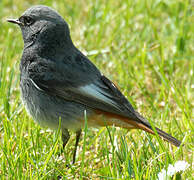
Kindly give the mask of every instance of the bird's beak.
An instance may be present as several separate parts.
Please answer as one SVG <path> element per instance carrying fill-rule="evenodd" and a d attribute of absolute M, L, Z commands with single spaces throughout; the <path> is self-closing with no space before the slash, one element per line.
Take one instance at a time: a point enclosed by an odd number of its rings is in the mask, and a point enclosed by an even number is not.
<path fill-rule="evenodd" d="M 7 19 L 8 22 L 13 23 L 18 25 L 22 25 L 22 23 L 17 19 Z"/>

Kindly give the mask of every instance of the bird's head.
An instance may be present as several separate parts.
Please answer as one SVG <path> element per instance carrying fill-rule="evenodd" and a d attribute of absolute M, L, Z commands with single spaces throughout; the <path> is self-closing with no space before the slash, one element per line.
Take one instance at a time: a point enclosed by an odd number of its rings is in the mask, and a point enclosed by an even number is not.
<path fill-rule="evenodd" d="M 65 21 L 57 12 L 50 8 L 46 6 L 41 5 L 37 5 L 32 7 L 28 9 L 17 19 L 8 19 L 8 22 L 14 23 L 20 26 L 22 32 L 24 43 L 24 48 L 30 47 L 30 46 L 34 45 L 41 46 L 37 48 L 46 48 L 54 46 L 58 48 L 61 46 L 66 45 L 64 44 L 72 43 L 71 41 L 69 29 L 68 25 Z"/>

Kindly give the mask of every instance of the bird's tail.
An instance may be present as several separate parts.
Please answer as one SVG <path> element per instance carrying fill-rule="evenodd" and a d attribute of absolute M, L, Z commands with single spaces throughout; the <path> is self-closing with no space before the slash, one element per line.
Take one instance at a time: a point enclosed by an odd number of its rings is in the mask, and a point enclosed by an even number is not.
<path fill-rule="evenodd" d="M 147 120 L 138 113 L 136 111 L 137 121 L 134 122 L 136 122 L 136 126 L 140 129 L 142 129 L 147 132 L 154 134 L 155 134 L 154 130 L 153 129 Z M 166 142 L 167 141 L 172 144 L 178 147 L 180 146 L 181 142 L 181 141 L 178 140 L 169 134 L 163 131 L 158 128 L 155 128 L 159 136 L 163 138 Z"/>
<path fill-rule="evenodd" d="M 155 128 L 159 136 L 161 137 L 166 141 L 167 141 L 172 144 L 178 147 L 179 147 L 181 143 L 182 142 L 178 140 L 172 136 L 165 132 L 159 129 L 160 128 Z M 143 130 L 150 133 L 155 134 L 155 133 L 152 128 L 151 126 L 146 123 L 147 124 L 141 123 L 137 123 L 137 127 L 140 129 L 144 129 Z"/>
<path fill-rule="evenodd" d="M 108 125 L 106 126 L 114 125 L 118 127 L 120 127 L 128 129 L 141 129 L 152 134 L 156 134 L 155 133 L 149 122 L 142 116 L 137 112 L 134 112 L 134 114 L 133 118 L 124 117 L 122 116 L 106 112 L 103 112 L 103 115 L 105 115 L 104 123 L 101 119 L 96 118 L 96 117 L 100 117 L 101 118 L 101 116 L 95 116 L 95 118 L 97 119 L 93 119 L 99 126 L 103 126 Z M 155 128 L 159 136 L 163 138 L 163 139 L 176 146 L 179 147 L 181 143 L 182 142 L 178 140 L 172 136 L 167 133 L 163 131 L 158 128 Z M 102 114 L 102 112 L 97 112 L 97 114 Z"/>

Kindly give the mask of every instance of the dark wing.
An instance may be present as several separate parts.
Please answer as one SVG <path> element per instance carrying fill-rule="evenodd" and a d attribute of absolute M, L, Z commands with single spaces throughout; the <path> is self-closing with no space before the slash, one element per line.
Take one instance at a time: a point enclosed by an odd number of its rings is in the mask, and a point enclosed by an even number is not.
<path fill-rule="evenodd" d="M 83 104 L 86 106 L 96 109 L 116 114 L 131 118 L 137 120 L 137 117 L 133 108 L 129 102 L 112 82 L 100 73 L 96 67 L 85 57 L 80 54 L 68 61 L 67 59 L 58 63 L 51 61 L 42 59 L 41 61 L 35 61 L 28 67 L 29 76 L 32 81 L 36 87 L 54 96 L 57 96 L 64 99 L 69 100 Z"/>
<path fill-rule="evenodd" d="M 37 89 L 49 94 L 55 96 L 68 100 L 80 103 L 86 106 L 91 108 L 108 112 L 126 117 L 136 122 L 137 127 L 153 134 L 155 134 L 150 125 L 148 121 L 144 118 L 137 112 L 133 108 L 129 102 L 112 82 L 104 76 L 100 74 L 97 68 L 84 56 L 73 58 L 69 65 L 67 62 L 56 63 L 52 61 L 42 59 L 41 61 L 36 61 L 30 64 L 28 68 L 29 77 Z M 180 141 L 168 134 L 161 130 L 157 128 L 156 129 L 159 135 L 176 146 L 180 146 Z M 77 64 L 74 60 L 76 59 L 81 64 Z"/>

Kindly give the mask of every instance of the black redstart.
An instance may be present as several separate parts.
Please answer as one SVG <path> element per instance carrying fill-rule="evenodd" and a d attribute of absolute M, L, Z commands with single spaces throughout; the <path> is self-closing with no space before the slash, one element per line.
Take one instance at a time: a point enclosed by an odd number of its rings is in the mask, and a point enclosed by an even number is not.
<path fill-rule="evenodd" d="M 44 126 L 54 129 L 58 128 L 60 118 L 61 120 L 62 138 L 64 148 L 70 137 L 68 129 L 76 130 L 76 144 L 73 157 L 73 162 L 75 162 L 76 150 L 82 129 L 84 125 L 84 112 L 87 111 L 88 126 L 94 127 L 112 125 L 129 129 L 141 129 L 150 133 L 155 134 L 149 122 L 136 111 L 125 97 L 113 83 L 100 72 L 94 64 L 75 47 L 71 39 L 68 24 L 57 12 L 50 8 L 42 5 L 38 5 L 27 9 L 19 19 L 9 19 L 8 22 L 14 23 L 20 26 L 22 32 L 24 43 L 24 48 L 20 66 L 20 84 L 22 100 L 27 110 L 34 120 Z M 159 129 L 155 128 L 158 134 L 165 140 L 179 147 L 181 142 L 170 135 Z"/>

